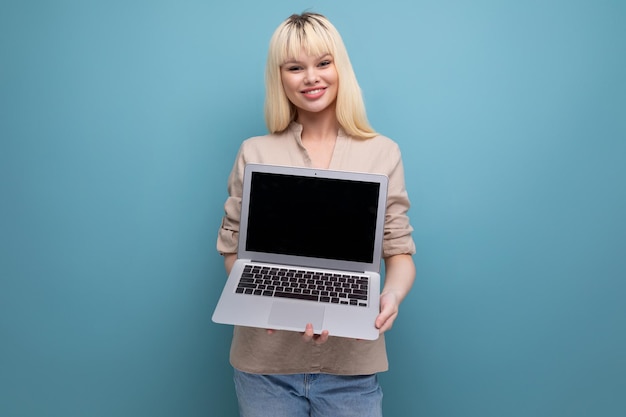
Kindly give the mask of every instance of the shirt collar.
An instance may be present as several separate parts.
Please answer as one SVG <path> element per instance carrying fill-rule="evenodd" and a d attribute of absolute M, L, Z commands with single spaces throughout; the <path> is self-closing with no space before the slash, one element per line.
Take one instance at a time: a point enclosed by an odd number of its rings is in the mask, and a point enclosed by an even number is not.
<path fill-rule="evenodd" d="M 301 135 L 302 135 L 303 127 L 302 125 L 294 121 L 289 123 L 288 129 L 293 135 L 299 145 L 299 146 L 303 147 Z M 348 137 L 348 136 L 342 126 L 339 126 L 337 138 L 344 138 Z"/>

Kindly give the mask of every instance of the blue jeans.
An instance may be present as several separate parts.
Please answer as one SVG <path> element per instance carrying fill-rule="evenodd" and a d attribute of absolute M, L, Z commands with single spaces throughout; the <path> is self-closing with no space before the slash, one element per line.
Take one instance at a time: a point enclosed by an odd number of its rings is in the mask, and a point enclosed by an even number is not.
<path fill-rule="evenodd" d="M 323 374 L 261 375 L 246 373 L 235 369 L 234 376 L 235 386 L 239 405 L 240 417 L 382 417 L 382 391 L 378 383 L 377 375 L 357 376 L 347 376 Z"/>

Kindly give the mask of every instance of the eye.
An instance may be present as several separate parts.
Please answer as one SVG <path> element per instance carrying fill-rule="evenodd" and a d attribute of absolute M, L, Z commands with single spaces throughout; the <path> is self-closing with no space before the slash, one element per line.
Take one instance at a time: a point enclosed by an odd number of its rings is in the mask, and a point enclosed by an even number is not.
<path fill-rule="evenodd" d="M 329 66 L 332 62 L 331 60 L 325 60 L 321 61 L 318 65 L 318 66 L 323 67 Z"/>

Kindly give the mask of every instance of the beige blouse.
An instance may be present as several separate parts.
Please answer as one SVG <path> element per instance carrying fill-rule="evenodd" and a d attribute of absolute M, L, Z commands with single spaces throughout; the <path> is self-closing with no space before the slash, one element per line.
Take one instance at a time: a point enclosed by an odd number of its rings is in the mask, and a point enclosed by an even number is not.
<path fill-rule="evenodd" d="M 278 331 L 269 336 L 265 329 L 235 326 L 230 355 L 231 365 L 244 372 L 268 374 L 323 373 L 346 375 L 366 375 L 388 370 L 384 334 L 377 341 L 365 341 L 331 336 L 327 342 L 319 346 L 312 343 L 304 343 L 298 332 Z M 399 254 L 415 254 L 415 246 L 411 236 L 412 229 L 407 216 L 409 201 L 405 187 L 404 174 L 400 151 L 396 143 L 382 135 L 369 139 L 355 139 L 348 136 L 340 128 L 329 169 L 381 173 L 389 176 L 389 183 L 383 249 L 383 257 Z M 311 160 L 301 140 L 302 126 L 293 122 L 283 133 L 250 138 L 242 143 L 228 181 L 228 197 L 224 206 L 225 212 L 218 235 L 217 250 L 221 253 L 236 253 L 237 249 L 242 189 L 242 179 L 244 167 L 247 163 L 259 163 L 311 167 Z"/>

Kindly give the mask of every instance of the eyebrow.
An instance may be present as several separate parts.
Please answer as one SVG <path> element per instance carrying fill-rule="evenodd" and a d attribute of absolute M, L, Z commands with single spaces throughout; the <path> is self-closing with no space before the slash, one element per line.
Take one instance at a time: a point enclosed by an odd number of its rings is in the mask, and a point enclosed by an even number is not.
<path fill-rule="evenodd" d="M 284 64 L 281 65 L 294 64 L 298 64 L 302 63 L 302 62 L 296 59 L 289 59 L 282 63 Z M 333 56 L 329 53 L 325 53 L 315 58 L 315 60 L 321 60 L 327 57 L 331 57 Z"/>

